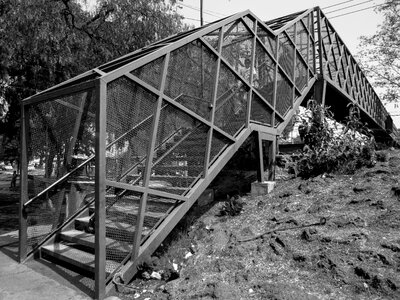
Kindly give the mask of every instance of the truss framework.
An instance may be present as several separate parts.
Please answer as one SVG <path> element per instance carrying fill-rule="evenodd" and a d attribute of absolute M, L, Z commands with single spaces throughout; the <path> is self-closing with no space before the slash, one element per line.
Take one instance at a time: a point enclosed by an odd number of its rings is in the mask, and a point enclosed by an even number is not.
<path fill-rule="evenodd" d="M 248 10 L 190 31 L 165 39 L 105 64 L 50 89 L 24 100 L 22 104 L 21 166 L 20 260 L 24 261 L 42 246 L 54 241 L 57 234 L 70 226 L 76 218 L 86 213 L 94 202 L 96 298 L 103 297 L 108 283 L 116 272 L 122 271 L 124 280 L 130 280 L 140 259 L 154 251 L 239 147 L 252 132 L 256 131 L 276 147 L 276 139 L 317 81 L 322 82 L 323 90 L 320 100 L 324 103 L 327 83 L 339 91 L 348 101 L 356 104 L 363 112 L 363 116 L 382 131 L 389 133 L 397 132 L 381 102 L 349 51 L 319 8 L 314 8 L 264 23 Z M 123 236 L 119 233 L 108 232 L 105 224 L 116 216 L 109 215 L 110 207 L 117 204 L 122 205 L 138 199 L 137 219 L 130 221 L 135 230 L 134 236 Z M 174 205 L 163 219 L 146 232 L 145 216 L 150 205 L 156 202 L 173 201 Z M 106 236 L 129 241 L 128 254 L 120 258 L 106 243 Z M 28 186 L 28 163 L 39 159 L 44 172 L 30 176 L 32 187 Z M 154 183 L 167 180 L 168 184 L 158 185 Z"/>

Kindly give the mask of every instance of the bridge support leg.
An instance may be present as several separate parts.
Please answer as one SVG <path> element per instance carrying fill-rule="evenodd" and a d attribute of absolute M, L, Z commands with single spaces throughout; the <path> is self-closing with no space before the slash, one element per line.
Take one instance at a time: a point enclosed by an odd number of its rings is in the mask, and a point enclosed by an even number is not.
<path fill-rule="evenodd" d="M 258 135 L 258 155 L 259 159 L 258 180 L 260 182 L 269 181 L 273 181 L 275 178 L 275 161 L 277 145 L 277 136 L 270 134 L 259 132 Z"/>
<path fill-rule="evenodd" d="M 313 97 L 317 102 L 323 106 L 325 106 L 326 87 L 326 80 L 324 80 L 323 76 L 319 75 L 317 80 L 314 86 L 314 93 Z"/>

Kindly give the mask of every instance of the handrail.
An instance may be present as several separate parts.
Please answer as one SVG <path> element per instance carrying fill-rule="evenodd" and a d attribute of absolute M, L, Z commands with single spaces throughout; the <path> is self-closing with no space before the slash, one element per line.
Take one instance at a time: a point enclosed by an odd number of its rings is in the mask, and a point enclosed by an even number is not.
<path fill-rule="evenodd" d="M 119 180 L 121 181 L 122 180 L 137 166 L 144 161 L 147 157 L 148 156 L 144 156 L 144 157 L 132 166 L 122 174 Z M 166 143 L 182 129 L 184 127 L 182 127 L 176 130 L 171 134 L 161 143 L 154 149 L 155 151 L 159 149 L 160 147 Z"/>

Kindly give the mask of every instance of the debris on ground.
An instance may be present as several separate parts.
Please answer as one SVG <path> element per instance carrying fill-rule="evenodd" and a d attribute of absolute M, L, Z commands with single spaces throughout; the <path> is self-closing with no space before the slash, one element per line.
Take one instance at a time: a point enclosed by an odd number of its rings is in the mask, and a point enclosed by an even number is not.
<path fill-rule="evenodd" d="M 243 204 L 238 214 L 231 215 L 233 201 L 216 203 L 185 230 L 180 231 L 177 238 L 161 251 L 155 253 L 155 257 L 149 269 L 144 269 L 150 276 L 150 280 L 139 276 L 130 284 L 140 290 L 138 299 L 277 299 L 281 300 L 314 299 L 400 299 L 400 150 L 386 150 L 380 152 L 377 162 L 373 167 L 361 169 L 351 175 L 326 174 L 305 180 L 288 176 L 277 182 L 275 190 L 267 195 L 254 197 L 242 196 L 237 202 Z M 121 294 L 121 299 L 133 299 L 134 294 Z M 175 272 L 173 277 L 162 276 L 165 271 Z M 152 272 L 161 273 L 162 280 L 151 276 Z M 221 209 L 228 213 L 221 215 Z"/>

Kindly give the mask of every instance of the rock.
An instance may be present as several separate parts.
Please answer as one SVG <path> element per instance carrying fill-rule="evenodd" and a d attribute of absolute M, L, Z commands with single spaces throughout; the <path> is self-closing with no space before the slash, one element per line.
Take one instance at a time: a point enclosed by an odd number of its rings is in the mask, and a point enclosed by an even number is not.
<path fill-rule="evenodd" d="M 366 279 L 366 280 L 371 278 L 370 274 L 364 269 L 362 267 L 356 266 L 354 269 L 354 273 L 358 276 L 364 278 L 362 279 Z"/>
<path fill-rule="evenodd" d="M 306 261 L 306 256 L 302 255 L 304 254 L 297 253 L 293 253 L 292 257 L 293 259 L 294 260 L 298 262 L 302 262 Z"/>
<path fill-rule="evenodd" d="M 380 245 L 384 248 L 385 248 L 389 249 L 394 252 L 400 252 L 400 246 L 393 243 L 384 243 Z"/>
<path fill-rule="evenodd" d="M 294 193 L 290 192 L 292 191 L 289 191 L 281 193 L 278 197 L 281 198 L 285 198 L 290 196 Z"/>
<path fill-rule="evenodd" d="M 312 237 L 310 233 L 306 228 L 301 234 L 301 239 L 302 239 L 309 242 L 312 241 Z"/>
<path fill-rule="evenodd" d="M 385 209 L 385 208 L 384 204 L 382 200 L 377 200 L 377 201 L 370 204 L 370 206 L 374 206 L 379 209 Z"/>
<path fill-rule="evenodd" d="M 157 280 L 161 280 L 162 278 L 160 273 L 158 272 L 153 271 L 150 275 L 150 277 Z"/>
<path fill-rule="evenodd" d="M 368 186 L 362 185 L 358 185 L 360 186 L 355 186 L 353 189 L 354 192 L 357 193 L 363 192 L 370 189 L 370 187 Z"/>
<path fill-rule="evenodd" d="M 400 198 L 400 186 L 393 186 L 391 190 L 392 191 L 394 196 L 396 196 L 399 200 Z"/>
<path fill-rule="evenodd" d="M 307 194 L 311 193 L 312 190 L 311 189 L 308 184 L 309 183 L 301 183 L 298 188 L 299 190 L 305 194 Z"/>

